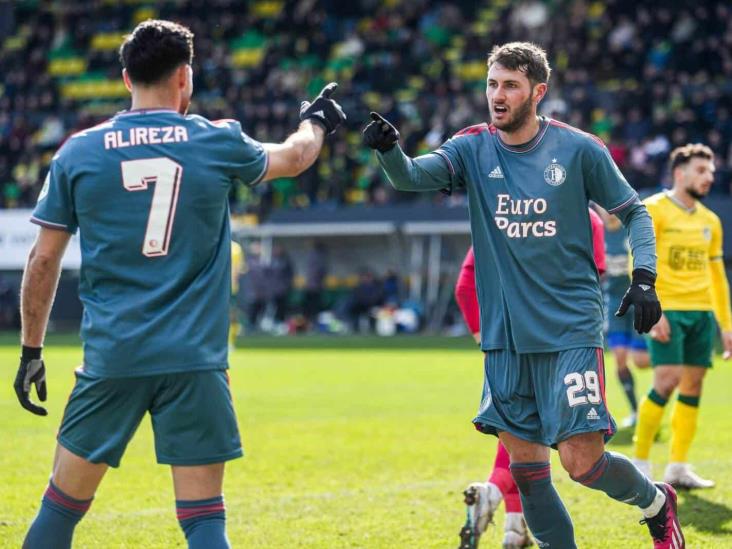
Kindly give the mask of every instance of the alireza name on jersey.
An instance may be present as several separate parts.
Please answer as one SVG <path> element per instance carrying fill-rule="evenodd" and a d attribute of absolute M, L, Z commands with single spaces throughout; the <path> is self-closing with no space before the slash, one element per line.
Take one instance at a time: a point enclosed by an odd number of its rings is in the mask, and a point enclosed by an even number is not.
<path fill-rule="evenodd" d="M 104 143 L 105 149 L 121 148 L 140 145 L 163 144 L 175 143 L 188 141 L 188 134 L 185 126 L 165 126 L 161 127 L 133 127 L 123 130 L 109 131 L 104 133 Z"/>
<path fill-rule="evenodd" d="M 546 213 L 548 206 L 547 202 L 544 198 L 532 199 L 512 199 L 509 194 L 497 194 L 497 205 L 494 218 L 498 228 L 506 233 L 509 238 L 526 238 L 530 236 L 539 238 L 546 237 L 552 237 L 556 235 L 556 220 L 529 221 L 514 221 L 516 216 L 541 215 Z M 510 221 L 507 215 L 512 215 L 514 218 Z"/>

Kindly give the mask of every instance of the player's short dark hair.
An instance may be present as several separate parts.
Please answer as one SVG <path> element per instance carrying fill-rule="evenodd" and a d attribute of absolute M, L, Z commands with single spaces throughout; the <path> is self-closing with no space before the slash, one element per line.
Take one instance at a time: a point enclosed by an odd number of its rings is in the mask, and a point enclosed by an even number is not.
<path fill-rule="evenodd" d="M 120 61 L 134 83 L 147 84 L 153 84 L 167 77 L 182 64 L 191 64 L 193 57 L 193 33 L 187 28 L 174 22 L 162 20 L 148 20 L 139 24 L 125 39 L 119 50 Z"/>
<path fill-rule="evenodd" d="M 489 70 L 493 64 L 497 63 L 509 70 L 517 70 L 523 72 L 527 77 L 533 86 L 539 83 L 547 83 L 551 73 L 551 69 L 548 62 L 545 50 L 539 46 L 529 42 L 512 42 L 501 45 L 494 46 L 488 57 L 487 65 Z"/>
<path fill-rule="evenodd" d="M 699 143 L 690 143 L 683 146 L 678 147 L 673 150 L 670 155 L 670 168 L 672 172 L 676 167 L 684 165 L 688 163 L 694 158 L 702 158 L 708 160 L 714 160 L 714 154 L 711 148 L 706 145 Z"/>

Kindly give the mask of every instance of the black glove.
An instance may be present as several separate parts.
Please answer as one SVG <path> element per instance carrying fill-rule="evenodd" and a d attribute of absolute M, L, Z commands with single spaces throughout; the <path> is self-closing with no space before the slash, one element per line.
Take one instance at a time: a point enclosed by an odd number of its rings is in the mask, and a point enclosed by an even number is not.
<path fill-rule="evenodd" d="M 308 101 L 302 101 L 300 111 L 300 121 L 310 119 L 320 124 L 324 129 L 327 134 L 331 134 L 346 120 L 346 116 L 339 104 L 329 97 L 337 88 L 339 84 L 332 82 L 325 86 L 318 96 L 314 99 L 312 103 Z"/>
<path fill-rule="evenodd" d="M 634 327 L 638 333 L 647 333 L 660 320 L 662 312 L 661 306 L 655 291 L 655 285 L 656 275 L 644 269 L 635 269 L 632 274 L 632 281 L 630 286 L 624 295 L 620 305 L 615 315 L 619 317 L 624 315 L 632 304 L 634 308 Z"/>
<path fill-rule="evenodd" d="M 25 344 L 22 349 L 22 353 L 18 370 L 14 384 L 15 391 L 18 399 L 22 407 L 34 414 L 44 416 L 48 414 L 46 409 L 31 402 L 30 397 L 31 384 L 35 385 L 37 396 L 42 401 L 46 401 L 47 393 L 45 371 L 44 363 L 41 357 L 41 348 L 26 347 Z"/>
<path fill-rule="evenodd" d="M 386 152 L 393 148 L 399 139 L 400 135 L 397 129 L 379 114 L 371 111 L 370 116 L 372 120 L 363 131 L 363 140 L 365 145 L 382 153 Z"/>

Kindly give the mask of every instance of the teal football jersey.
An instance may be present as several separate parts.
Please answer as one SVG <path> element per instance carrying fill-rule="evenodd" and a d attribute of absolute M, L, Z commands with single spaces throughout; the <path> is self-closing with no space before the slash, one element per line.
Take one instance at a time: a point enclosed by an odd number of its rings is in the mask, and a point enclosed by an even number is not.
<path fill-rule="evenodd" d="M 448 163 L 453 184 L 467 187 L 473 245 L 476 259 L 476 281 L 481 313 L 481 341 L 483 350 L 510 349 L 521 353 L 550 352 L 582 347 L 602 347 L 603 300 L 593 256 L 593 246 L 588 201 L 593 200 L 612 213 L 638 203 L 638 197 L 616 166 L 603 143 L 596 137 L 554 120 L 542 118 L 539 133 L 528 143 L 517 148 L 503 143 L 493 125 L 483 124 L 463 129 L 434 152 Z"/>
<path fill-rule="evenodd" d="M 267 156 L 261 144 L 244 134 L 239 123 L 233 120 L 211 121 L 196 115 L 183 116 L 172 110 L 126 111 L 99 125 L 73 135 L 55 155 L 31 220 L 40 225 L 80 233 L 81 263 L 79 294 L 84 308 L 81 331 L 84 348 L 84 371 L 104 377 L 125 377 L 227 367 L 227 339 L 230 286 L 230 230 L 228 196 L 233 183 L 258 184 L 267 170 Z"/>

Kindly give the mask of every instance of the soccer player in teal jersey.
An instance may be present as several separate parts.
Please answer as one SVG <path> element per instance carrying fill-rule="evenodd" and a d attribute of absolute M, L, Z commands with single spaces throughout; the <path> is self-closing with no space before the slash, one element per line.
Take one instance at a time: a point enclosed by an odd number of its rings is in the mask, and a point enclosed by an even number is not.
<path fill-rule="evenodd" d="M 222 490 L 225 462 L 243 455 L 228 383 L 227 340 L 229 298 L 231 291 L 228 193 L 235 182 L 251 185 L 275 178 L 295 176 L 309 167 L 318 156 L 326 133 L 334 132 L 346 117 L 330 96 L 337 85 L 330 83 L 312 103 L 302 102 L 299 128 L 281 144 L 259 143 L 246 135 L 234 120 L 210 121 L 198 115 L 186 115 L 192 92 L 193 34 L 186 28 L 167 21 L 145 21 L 128 36 L 120 49 L 124 81 L 132 96 L 132 109 L 71 137 L 56 154 L 31 220 L 42 227 L 29 255 L 22 285 L 22 356 L 14 387 L 23 408 L 43 416 L 47 412 L 28 398 L 33 384 L 41 401 L 46 399 L 45 365 L 40 354 L 63 254 L 72 233 L 79 229 L 81 240 L 80 298 L 84 306 L 81 332 L 84 356 L 60 426 L 52 475 L 39 512 L 25 537 L 24 549 L 70 548 L 74 527 L 86 512 L 108 466 L 117 467 L 127 445 L 146 412 L 151 414 L 158 463 L 171 465 L 178 518 L 190 548 L 228 548 Z"/>
<path fill-rule="evenodd" d="M 591 199 L 619 217 L 628 230 L 635 260 L 633 279 L 617 313 L 622 315 L 633 305 L 636 331 L 647 332 L 662 314 L 655 290 L 655 243 L 650 217 L 612 160 L 606 147 L 596 138 L 564 124 L 537 115 L 537 106 L 546 93 L 550 70 L 544 51 L 530 43 L 512 43 L 494 48 L 488 60 L 487 98 L 493 123 L 473 126 L 459 132 L 434 152 L 412 159 L 398 147 L 398 130 L 376 113 L 372 113 L 373 122 L 364 129 L 364 142 L 376 151 L 380 164 L 396 189 L 418 191 L 467 187 L 481 319 L 481 345 L 486 354 L 483 396 L 475 424 L 481 432 L 497 434 L 511 455 L 511 472 L 519 488 L 526 519 L 540 547 L 561 549 L 576 548 L 572 522 L 550 480 L 549 447 L 557 447 L 562 464 L 574 480 L 620 501 L 640 507 L 656 548 L 680 548 L 684 543 L 677 517 L 675 491 L 666 484 L 653 485 L 625 456 L 605 451 L 605 437 L 612 435 L 615 426 L 605 403 L 602 340 L 603 308 L 598 273 L 594 265 L 588 203 Z"/>
<path fill-rule="evenodd" d="M 650 365 L 647 347 L 643 338 L 633 331 L 633 319 L 629 316 L 618 317 L 607 313 L 608 328 L 606 335 L 606 344 L 613 354 L 616 364 L 616 372 L 631 409 L 631 413 L 622 423 L 622 427 L 633 427 L 636 422 L 638 406 L 635 392 L 634 379 L 629 363 L 631 358 L 637 368 L 646 368 Z M 603 282 L 603 288 L 607 306 L 605 311 L 616 311 L 630 282 L 629 259 L 629 245 L 626 233 L 618 217 L 601 210 L 601 215 L 604 219 L 607 269 Z"/>

